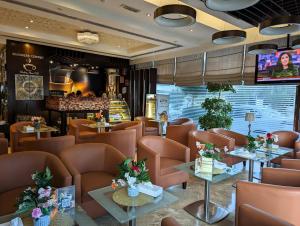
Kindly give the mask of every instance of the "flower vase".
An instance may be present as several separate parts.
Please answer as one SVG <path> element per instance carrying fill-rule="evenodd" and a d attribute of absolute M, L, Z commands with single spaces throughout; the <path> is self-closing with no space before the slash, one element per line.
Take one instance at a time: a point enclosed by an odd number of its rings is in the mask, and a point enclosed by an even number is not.
<path fill-rule="evenodd" d="M 101 125 L 105 126 L 106 121 L 105 118 L 102 118 L 101 121 Z"/>
<path fill-rule="evenodd" d="M 273 146 L 273 144 L 271 143 L 267 143 L 266 146 L 267 149 L 271 150 Z"/>
<path fill-rule="evenodd" d="M 41 127 L 41 123 L 38 121 L 34 121 L 33 123 L 33 127 L 37 130 L 39 130 Z"/>
<path fill-rule="evenodd" d="M 96 124 L 97 128 L 101 127 L 101 121 L 96 121 Z"/>
<path fill-rule="evenodd" d="M 50 224 L 50 217 L 49 215 L 45 215 L 43 216 L 42 216 L 38 218 L 33 220 L 34 226 L 49 226 Z"/>
<path fill-rule="evenodd" d="M 139 191 L 138 186 L 130 186 L 127 188 L 128 194 L 128 196 L 131 197 L 137 197 L 139 195 Z"/>

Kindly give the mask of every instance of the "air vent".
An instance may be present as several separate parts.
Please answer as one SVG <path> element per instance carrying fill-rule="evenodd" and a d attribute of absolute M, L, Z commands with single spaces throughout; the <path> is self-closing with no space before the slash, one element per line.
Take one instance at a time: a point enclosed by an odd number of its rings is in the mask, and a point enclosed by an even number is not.
<path fill-rule="evenodd" d="M 132 7 L 125 4 L 122 4 L 119 6 L 129 11 L 136 13 L 140 12 L 140 10 Z"/>

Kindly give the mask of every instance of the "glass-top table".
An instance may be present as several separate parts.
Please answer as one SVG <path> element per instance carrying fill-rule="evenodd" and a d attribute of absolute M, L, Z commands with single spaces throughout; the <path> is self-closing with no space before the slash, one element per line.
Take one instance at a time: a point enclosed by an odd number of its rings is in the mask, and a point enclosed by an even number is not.
<path fill-rule="evenodd" d="M 233 167 L 226 167 L 223 172 L 218 174 L 208 173 L 195 173 L 193 167 L 195 164 L 194 160 L 193 162 L 186 163 L 179 165 L 174 168 L 185 172 L 197 178 L 205 181 L 204 196 L 204 200 L 200 200 L 190 204 L 183 209 L 193 216 L 209 224 L 213 224 L 220 221 L 225 218 L 226 218 L 229 213 L 225 208 L 217 204 L 210 201 L 210 188 L 212 183 L 217 183 L 227 179 L 241 172 L 241 170 L 236 169 Z"/>
<path fill-rule="evenodd" d="M 264 163 L 266 162 L 268 167 L 271 166 L 271 160 L 291 152 L 293 151 L 293 149 L 282 147 L 267 149 L 262 147 L 256 150 L 253 153 L 248 151 L 244 148 L 238 148 L 230 152 L 227 153 L 232 156 L 239 157 L 249 160 L 249 168 L 248 181 L 253 181 L 254 167 L 254 163 L 255 161 Z"/>
<path fill-rule="evenodd" d="M 27 131 L 24 126 L 22 129 L 21 127 L 18 131 L 21 133 L 26 134 L 31 134 L 35 133 L 36 135 L 36 139 L 40 139 L 41 136 L 40 135 L 41 133 L 56 132 L 59 130 L 57 129 L 56 128 L 44 125 L 41 125 L 41 128 L 38 129 L 34 128 L 35 129 L 31 131 Z"/>
<path fill-rule="evenodd" d="M 96 222 L 86 214 L 86 213 L 80 206 L 76 206 L 76 207 L 63 213 L 59 212 L 56 212 L 54 216 L 52 217 L 50 226 L 97 226 Z M 0 216 L 0 224 L 3 224 L 9 222 L 13 219 L 17 217 L 20 217 L 22 221 L 24 226 L 33 226 L 33 220 L 32 220 L 30 212 L 26 213 L 20 214 L 12 214 L 4 216 Z"/>
<path fill-rule="evenodd" d="M 104 208 L 117 220 L 122 224 L 128 222 L 130 226 L 136 226 L 136 218 L 155 211 L 159 209 L 167 206 L 177 201 L 178 199 L 177 197 L 166 191 L 163 191 L 162 195 L 156 198 L 152 198 L 151 201 L 144 205 L 135 207 L 134 206 L 136 202 L 136 198 L 130 198 L 130 201 L 132 201 L 132 204 L 128 206 L 122 206 L 116 203 L 113 199 L 113 195 L 115 191 L 110 187 L 106 187 L 92 191 L 88 192 L 90 196 Z"/>
<path fill-rule="evenodd" d="M 91 123 L 87 124 L 83 124 L 81 125 L 92 129 L 97 129 L 97 133 L 105 132 L 106 127 L 107 128 L 110 129 L 115 125 L 109 124 L 100 124 L 100 125 L 96 123 Z"/>

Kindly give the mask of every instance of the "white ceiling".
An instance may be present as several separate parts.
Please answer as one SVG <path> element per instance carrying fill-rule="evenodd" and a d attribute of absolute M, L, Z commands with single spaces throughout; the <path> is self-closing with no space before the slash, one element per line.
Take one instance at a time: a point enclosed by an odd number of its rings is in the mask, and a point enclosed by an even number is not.
<path fill-rule="evenodd" d="M 172 55 L 179 55 L 217 48 L 223 48 L 211 45 L 211 35 L 218 30 L 233 29 L 242 29 L 246 30 L 249 37 L 245 43 L 249 43 L 272 38 L 270 37 L 260 37 L 257 33 L 257 28 L 252 28 L 247 24 L 227 15 L 223 13 L 210 11 L 198 0 L 81 0 L 0 0 L 0 40 L 11 39 L 24 40 L 51 45 L 65 46 L 65 48 L 76 49 L 102 54 L 122 57 L 131 59 L 134 62 L 140 62 L 152 59 L 168 58 Z M 156 24 L 153 19 L 153 12 L 158 6 L 172 3 L 183 4 L 187 3 L 198 8 L 197 11 L 197 23 L 190 27 L 178 28 L 172 28 L 162 27 Z M 88 30 L 100 33 L 100 43 L 95 45 L 85 45 L 77 42 L 76 37 L 76 32 L 80 30 Z M 137 14 L 126 10 L 119 5 L 124 4 L 140 10 Z M 30 24 L 30 20 L 35 21 Z"/>

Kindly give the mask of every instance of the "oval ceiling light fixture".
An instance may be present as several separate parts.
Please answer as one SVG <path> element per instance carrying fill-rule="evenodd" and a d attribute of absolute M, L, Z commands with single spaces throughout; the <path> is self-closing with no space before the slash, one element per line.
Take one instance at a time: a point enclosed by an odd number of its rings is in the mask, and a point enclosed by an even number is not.
<path fill-rule="evenodd" d="M 205 0 L 204 2 L 207 8 L 208 8 L 215 11 L 234 11 L 239 10 L 250 7 L 260 1 L 258 0 Z"/>
<path fill-rule="evenodd" d="M 293 41 L 292 44 L 292 48 L 295 49 L 300 49 L 300 39 L 297 39 Z"/>
<path fill-rule="evenodd" d="M 248 53 L 251 54 L 255 55 L 260 54 L 268 54 L 275 53 L 277 51 L 278 47 L 278 45 L 274 44 L 255 44 L 257 45 L 253 45 L 248 48 Z"/>
<path fill-rule="evenodd" d="M 266 35 L 276 35 L 289 34 L 300 30 L 300 16 L 297 16 L 293 15 L 295 16 L 281 16 L 269 19 L 267 19 L 263 21 L 259 24 L 259 30 L 261 34 Z"/>
<path fill-rule="evenodd" d="M 241 30 L 227 30 L 223 31 L 217 32 L 212 35 L 212 41 L 214 44 L 221 45 L 238 43 L 244 41 L 246 38 L 246 32 Z"/>
<path fill-rule="evenodd" d="M 173 27 L 179 27 L 188 26 L 194 24 L 196 21 L 196 10 L 186 5 L 174 4 L 170 4 L 172 5 L 167 5 L 157 8 L 154 13 L 154 19 L 158 24 L 162 26 Z"/>

